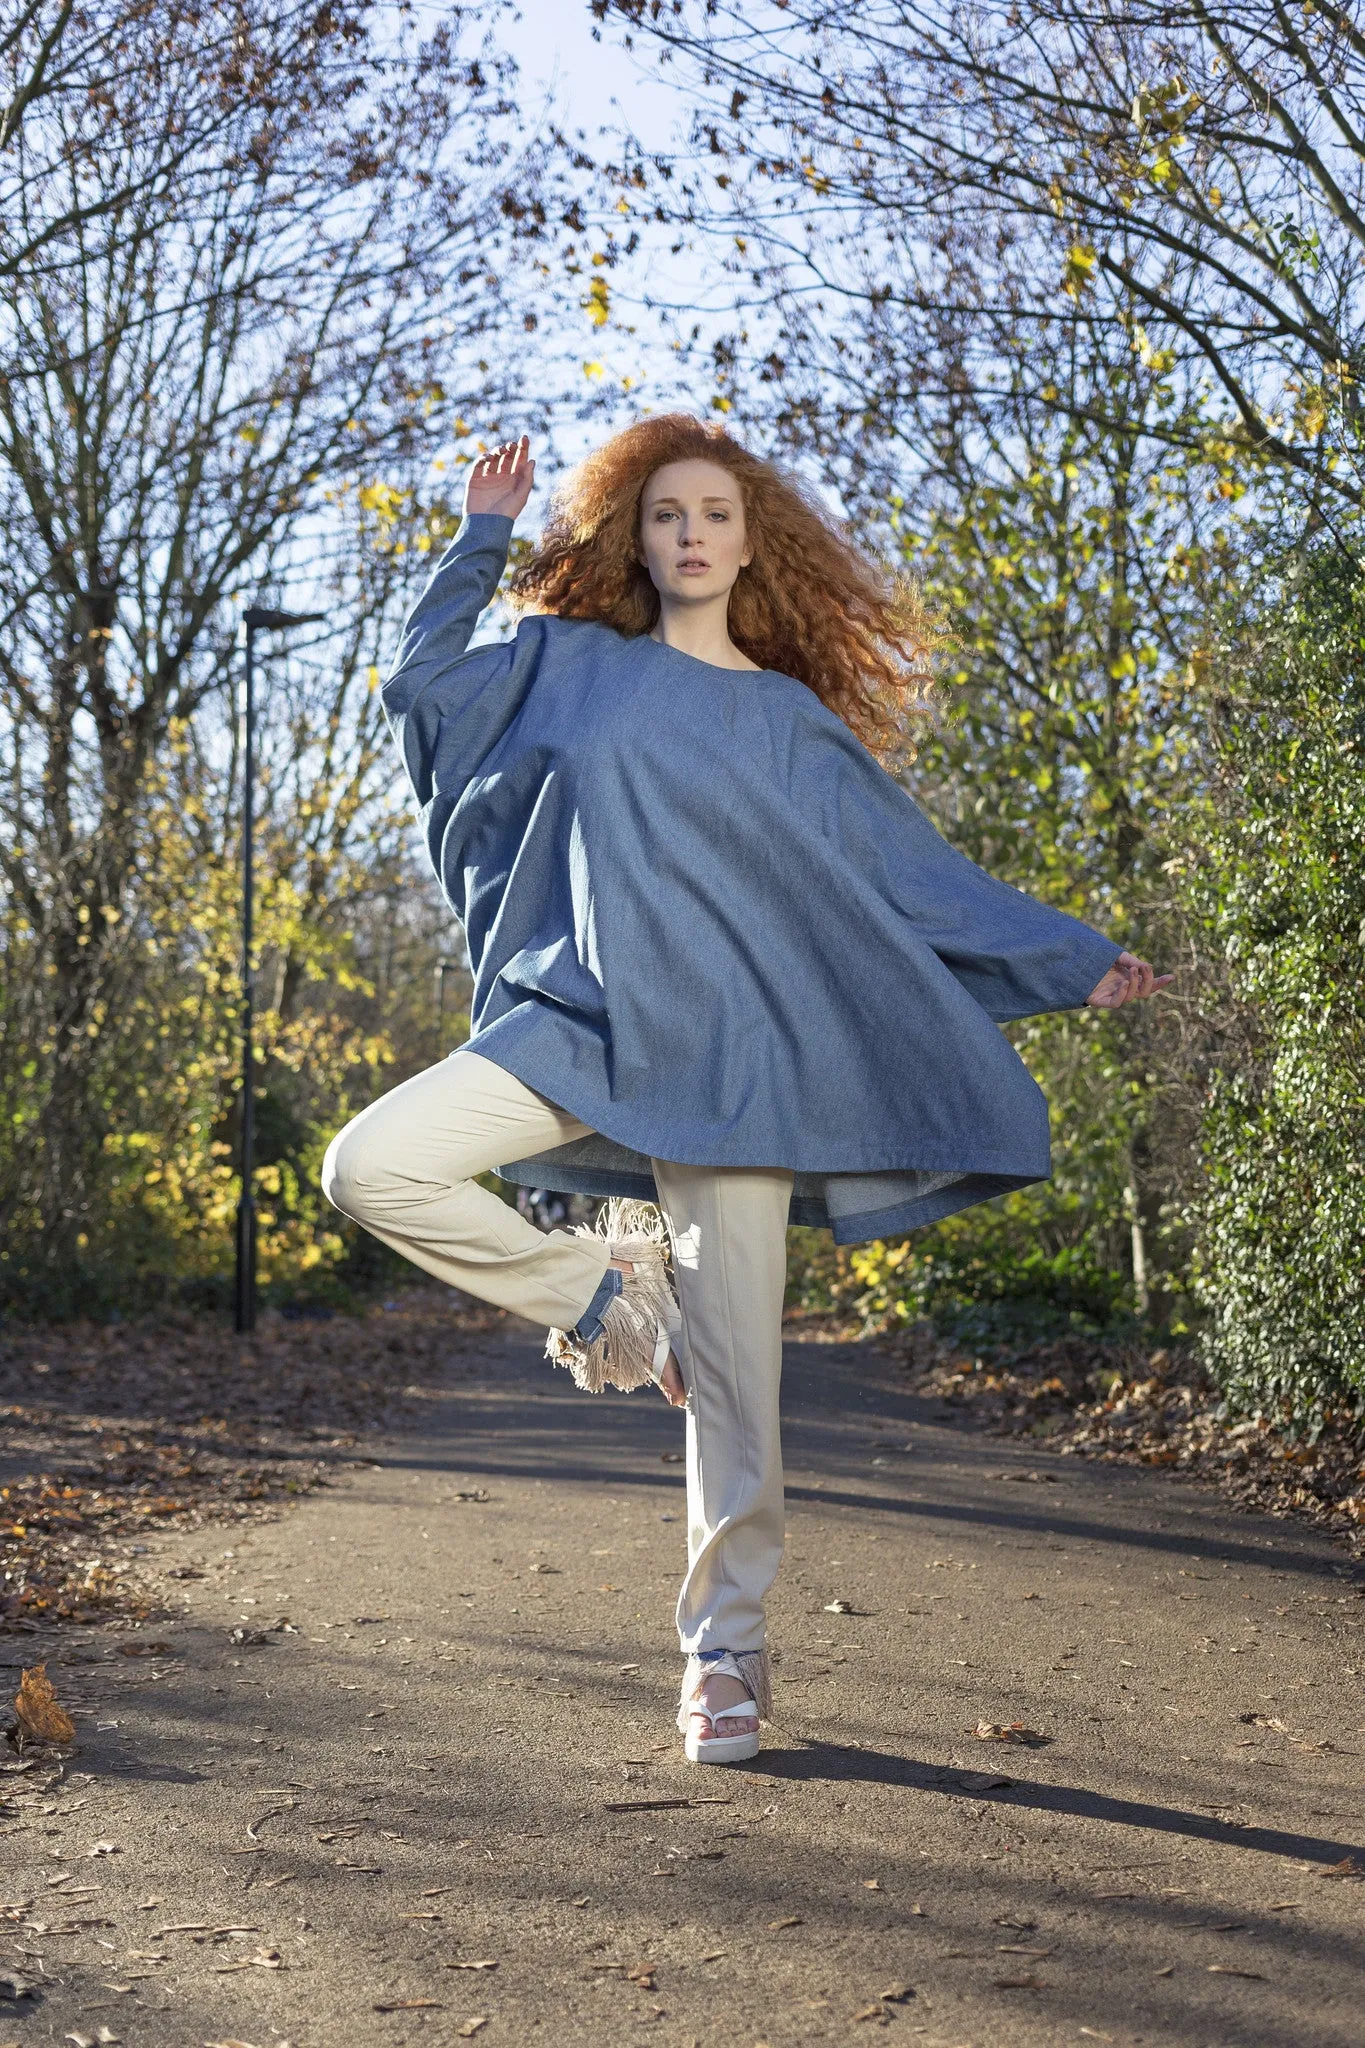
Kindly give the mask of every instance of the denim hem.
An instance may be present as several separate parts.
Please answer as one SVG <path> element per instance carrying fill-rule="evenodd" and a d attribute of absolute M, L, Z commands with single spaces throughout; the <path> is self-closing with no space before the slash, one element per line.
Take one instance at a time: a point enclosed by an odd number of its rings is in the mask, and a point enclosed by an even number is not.
<path fill-rule="evenodd" d="M 575 1341 L 589 1346 L 602 1336 L 604 1329 L 604 1315 L 608 1304 L 622 1292 L 624 1276 L 620 1269 L 609 1266 L 585 1311 L 569 1334 Z"/>

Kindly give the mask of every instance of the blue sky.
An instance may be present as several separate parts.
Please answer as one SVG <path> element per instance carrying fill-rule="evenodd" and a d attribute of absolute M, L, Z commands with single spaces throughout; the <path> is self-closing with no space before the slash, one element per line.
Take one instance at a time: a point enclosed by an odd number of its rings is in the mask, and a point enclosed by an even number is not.
<path fill-rule="evenodd" d="M 600 43 L 593 39 L 594 22 L 587 0 L 521 0 L 514 13 L 505 17 L 499 27 L 500 38 L 518 60 L 527 83 L 554 92 L 564 126 L 582 130 L 591 145 L 599 128 L 625 121 L 656 144 L 666 142 L 670 131 L 685 124 L 686 108 L 677 90 L 659 78 L 652 64 L 638 62 L 622 49 L 617 31 L 604 28 Z"/>

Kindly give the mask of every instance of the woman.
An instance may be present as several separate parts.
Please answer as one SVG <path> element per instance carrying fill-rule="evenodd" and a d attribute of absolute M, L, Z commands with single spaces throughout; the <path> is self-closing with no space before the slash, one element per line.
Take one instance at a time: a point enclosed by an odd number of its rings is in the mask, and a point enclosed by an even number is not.
<path fill-rule="evenodd" d="M 550 1327 L 549 1350 L 587 1388 L 655 1383 L 687 1414 L 688 1565 L 676 1611 L 685 1665 L 678 1721 L 691 1760 L 752 1757 L 771 1701 L 763 1606 L 783 1549 L 783 1492 L 778 1413 L 787 1221 L 827 1223 L 845 1244 L 902 1232 L 1049 1174 L 1047 1105 L 997 1024 L 1080 1003 L 1113 1009 L 1165 986 L 1148 965 L 1084 925 L 993 880 L 946 844 L 876 757 L 898 744 L 925 685 L 926 635 L 914 603 L 857 554 L 792 481 L 714 427 L 674 414 L 641 421 L 598 450 L 569 482 L 539 547 L 512 580 L 512 599 L 526 614 L 513 641 L 469 648 L 477 618 L 496 592 L 535 471 L 524 436 L 471 469 L 462 526 L 410 618 L 383 696 L 448 902 L 465 927 L 474 981 L 469 1044 L 357 1116 L 330 1146 L 323 1182 L 333 1204 L 437 1278 Z M 536 1187 L 613 1197 L 596 1231 L 540 1231 L 473 1179 L 488 1169 Z"/>

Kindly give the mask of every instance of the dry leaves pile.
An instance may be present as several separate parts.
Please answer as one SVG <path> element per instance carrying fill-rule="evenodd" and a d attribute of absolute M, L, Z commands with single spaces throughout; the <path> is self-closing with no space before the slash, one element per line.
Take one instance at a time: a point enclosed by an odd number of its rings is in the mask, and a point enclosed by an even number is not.
<path fill-rule="evenodd" d="M 280 1500 L 326 1482 L 327 1467 L 365 1432 L 396 1417 L 406 1392 L 476 1369 L 454 1363 L 470 1338 L 500 1322 L 496 1313 L 443 1291 L 415 1290 L 362 1316 L 291 1320 L 269 1312 L 254 1339 L 239 1340 L 217 1320 L 184 1314 L 134 1324 L 27 1327 L 11 1324 L 0 1330 L 0 1408 L 10 1469 L 28 1470 L 0 1489 L 0 1625 L 14 1627 L 146 1611 L 127 1575 L 135 1540 L 155 1527 L 262 1517 Z"/>
<path fill-rule="evenodd" d="M 1342 1538 L 1354 1555 L 1365 1554 L 1365 1433 L 1346 1423 L 1324 1431 L 1315 1444 L 1296 1442 L 1263 1422 L 1231 1422 L 1220 1416 L 1221 1395 L 1193 1358 L 1181 1351 L 1110 1345 L 1078 1337 L 968 1354 L 921 1325 L 892 1342 L 916 1379 L 916 1392 L 933 1393 L 1000 1435 L 1046 1440 L 1054 1450 L 1101 1460 L 1161 1466 L 1217 1483 L 1224 1495 L 1240 1506 L 1279 1515 L 1302 1517 Z"/>

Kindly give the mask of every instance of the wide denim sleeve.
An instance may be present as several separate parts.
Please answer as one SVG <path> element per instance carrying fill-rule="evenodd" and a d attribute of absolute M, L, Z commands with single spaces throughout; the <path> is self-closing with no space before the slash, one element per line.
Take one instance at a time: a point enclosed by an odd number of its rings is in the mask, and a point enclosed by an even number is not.
<path fill-rule="evenodd" d="M 901 880 L 917 932 L 985 1012 L 998 1023 L 1081 1005 L 1118 957 L 1121 947 L 1088 925 L 991 876 L 946 842 L 912 799 L 901 810 Z"/>
<path fill-rule="evenodd" d="M 510 673 L 514 659 L 513 643 L 497 643 L 470 650 L 468 644 L 480 615 L 495 595 L 506 561 L 513 521 L 499 515 L 481 514 L 467 517 L 406 621 L 395 664 L 381 692 L 383 706 L 420 806 L 431 803 L 453 723 Z"/>

